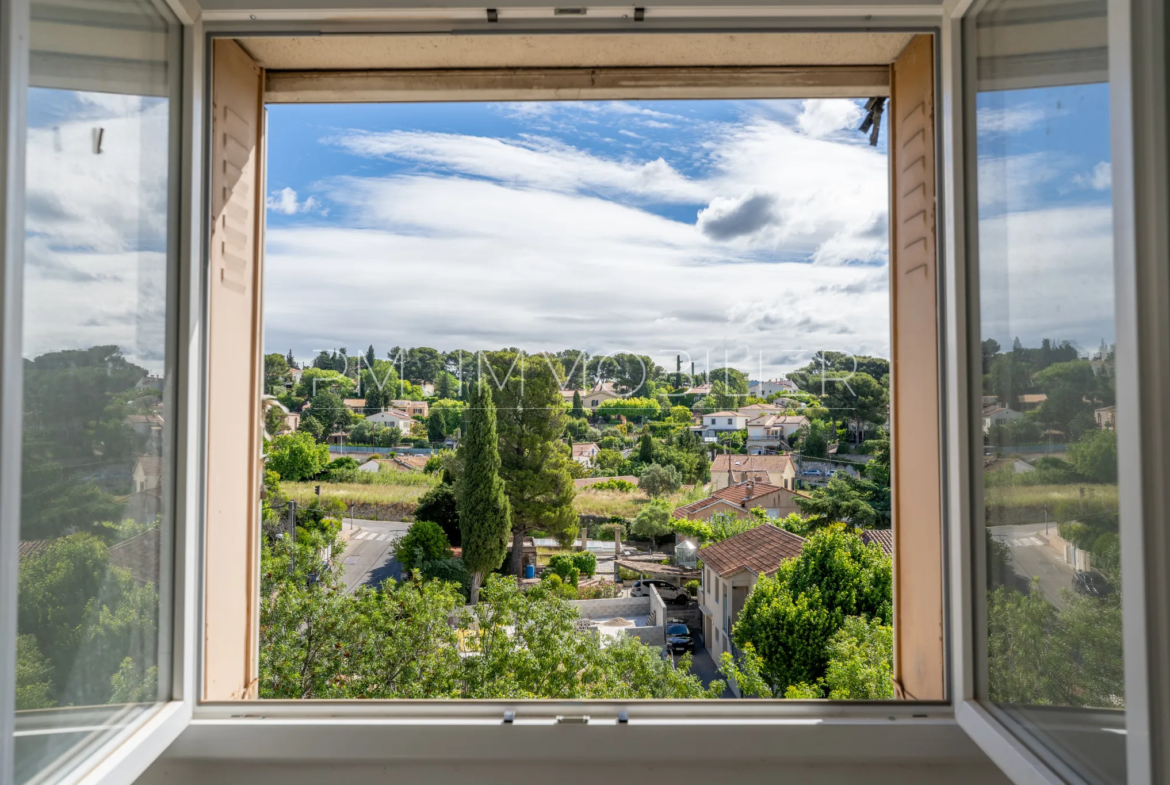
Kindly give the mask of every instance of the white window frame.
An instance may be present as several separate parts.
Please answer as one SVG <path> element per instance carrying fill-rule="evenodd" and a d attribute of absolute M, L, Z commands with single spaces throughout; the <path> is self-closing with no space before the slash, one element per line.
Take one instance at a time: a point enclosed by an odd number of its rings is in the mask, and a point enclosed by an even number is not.
<path fill-rule="evenodd" d="M 502 725 L 499 707 L 474 702 L 408 707 L 380 702 L 264 703 L 264 717 L 242 716 L 258 709 L 255 703 L 197 704 L 202 585 L 200 534 L 193 522 L 201 519 L 205 280 L 203 237 L 205 222 L 204 154 L 205 32 L 286 33 L 359 23 L 392 32 L 401 17 L 394 11 L 338 11 L 291 0 L 288 10 L 253 12 L 247 8 L 200 14 L 196 0 L 166 0 L 184 25 L 181 197 L 180 364 L 187 380 L 178 402 L 172 699 L 130 734 L 93 757 L 72 780 L 129 784 L 177 737 L 174 755 L 227 760 L 296 759 L 332 760 L 417 758 L 419 749 L 462 760 L 499 760 L 522 753 L 552 760 L 571 754 L 581 744 L 578 728 L 549 732 L 557 716 L 596 712 L 599 725 L 613 725 L 612 704 L 542 702 L 516 729 Z M 1023 745 L 977 701 L 974 689 L 973 577 L 978 576 L 971 536 L 970 449 L 980 414 L 966 404 L 981 392 L 971 364 L 978 355 L 968 295 L 974 274 L 965 254 L 965 206 L 972 195 L 965 177 L 969 107 L 964 106 L 961 21 L 972 0 L 945 0 L 937 6 L 855 3 L 672 10 L 663 25 L 691 29 L 844 29 L 896 27 L 938 30 L 940 251 L 943 261 L 944 390 L 969 392 L 944 396 L 948 660 L 952 701 L 937 706 L 791 703 L 779 711 L 761 702 L 728 702 L 724 723 L 705 726 L 704 760 L 807 760 L 810 749 L 822 749 L 830 760 L 889 760 L 889 749 L 906 751 L 902 761 L 976 762 L 968 737 L 1016 782 L 1057 782 L 1057 775 Z M 1170 292 L 1165 262 L 1170 246 L 1162 213 L 1167 205 L 1166 53 L 1165 10 L 1159 0 L 1109 0 L 1109 42 L 1118 328 L 1118 382 L 1122 520 L 1170 520 L 1170 492 L 1164 487 L 1170 456 Z M 14 641 L 19 502 L 20 418 L 20 276 L 23 253 L 23 170 L 28 0 L 5 0 L 0 7 L 0 236 L 4 251 L 0 283 L 0 462 L 0 641 Z M 1129 782 L 1139 785 L 1166 780 L 1170 767 L 1170 652 L 1163 626 L 1170 613 L 1170 533 L 1152 525 L 1123 528 Z M 675 724 L 707 722 L 686 706 L 665 707 L 659 719 L 635 719 L 617 736 L 599 730 L 612 752 L 631 761 L 651 758 L 647 739 L 676 740 Z M 0 761 L 11 761 L 15 648 L 0 645 Z M 470 26 L 474 9 L 439 11 L 436 27 Z M 463 744 L 450 746 L 430 725 L 460 725 Z M 614 0 L 589 5 L 611 21 L 629 10 Z M 536 3 L 519 0 L 520 15 L 544 23 Z M 0 764 L 0 785 L 12 783 L 11 763 Z M 533 754 L 533 739 L 545 749 Z"/>

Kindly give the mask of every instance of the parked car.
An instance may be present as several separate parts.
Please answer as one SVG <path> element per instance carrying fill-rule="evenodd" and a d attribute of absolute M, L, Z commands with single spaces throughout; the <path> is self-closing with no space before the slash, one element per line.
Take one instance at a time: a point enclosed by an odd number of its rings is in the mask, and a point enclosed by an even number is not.
<path fill-rule="evenodd" d="M 803 475 L 808 476 L 822 476 L 823 472 L 819 469 L 807 469 L 802 472 Z"/>
<path fill-rule="evenodd" d="M 650 586 L 654 586 L 663 600 L 667 602 L 673 602 L 679 604 L 685 604 L 690 601 L 689 593 L 661 579 L 641 579 L 636 581 L 630 591 L 630 596 L 638 597 L 650 595 Z"/>
<path fill-rule="evenodd" d="M 1090 596 L 1105 596 L 1111 592 L 1112 588 L 1106 578 L 1099 573 L 1087 571 L 1078 571 L 1074 577 L 1073 587 L 1076 592 Z"/>
<path fill-rule="evenodd" d="M 672 653 L 689 652 L 694 654 L 696 646 L 695 641 L 688 628 L 685 624 L 669 624 L 665 631 L 668 650 Z"/>

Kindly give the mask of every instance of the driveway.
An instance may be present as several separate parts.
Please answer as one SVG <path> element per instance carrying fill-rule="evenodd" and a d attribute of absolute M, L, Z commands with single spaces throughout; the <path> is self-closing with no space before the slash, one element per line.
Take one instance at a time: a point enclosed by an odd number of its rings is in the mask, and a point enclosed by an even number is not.
<path fill-rule="evenodd" d="M 700 639 L 692 660 L 692 672 L 701 679 L 704 687 L 708 687 L 713 681 L 720 680 L 726 681 Z M 732 699 L 736 696 L 726 685 L 720 697 L 724 699 Z"/>
<path fill-rule="evenodd" d="M 394 557 L 394 547 L 397 540 L 405 535 L 411 524 L 407 522 L 376 521 L 344 518 L 342 535 L 346 540 L 346 549 L 342 559 L 344 569 L 343 580 L 347 593 L 363 585 L 378 587 L 386 578 L 402 579 L 403 568 Z"/>
<path fill-rule="evenodd" d="M 1048 545 L 1045 536 L 1046 524 L 1042 523 L 987 527 L 992 537 L 1008 546 L 1011 556 L 1010 565 L 1022 585 L 1029 585 L 1034 577 L 1038 580 L 1040 589 L 1045 598 L 1057 609 L 1063 609 L 1065 604 L 1060 592 L 1064 589 L 1072 589 L 1075 570 L 1065 562 L 1063 555 Z M 1050 533 L 1055 533 L 1056 523 L 1046 525 Z"/>

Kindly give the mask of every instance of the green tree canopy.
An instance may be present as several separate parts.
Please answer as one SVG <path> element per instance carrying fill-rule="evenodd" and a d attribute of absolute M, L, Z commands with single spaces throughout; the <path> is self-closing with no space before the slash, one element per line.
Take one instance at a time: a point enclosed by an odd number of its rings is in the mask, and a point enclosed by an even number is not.
<path fill-rule="evenodd" d="M 510 509 L 504 483 L 500 476 L 501 463 L 496 423 L 496 410 L 488 384 L 482 378 L 474 389 L 470 406 L 466 414 L 466 432 L 459 449 L 459 455 L 463 468 L 457 491 L 464 564 L 471 575 L 470 600 L 475 605 L 485 575 L 501 566 L 506 555 L 507 536 L 511 530 Z"/>
<path fill-rule="evenodd" d="M 449 541 L 439 524 L 431 521 L 416 520 L 410 527 L 405 535 L 397 541 L 395 548 L 395 557 L 408 573 L 421 566 L 423 562 L 451 557 L 451 550 Z"/>
<path fill-rule="evenodd" d="M 681 474 L 672 466 L 661 466 L 657 464 L 651 464 L 644 467 L 639 478 L 638 487 L 653 499 L 677 491 L 681 486 Z"/>
<path fill-rule="evenodd" d="M 671 508 L 668 502 L 662 499 L 654 499 L 642 508 L 632 522 L 630 530 L 632 534 L 645 538 L 650 538 L 656 547 L 659 539 L 668 535 L 673 531 L 671 524 Z"/>
<path fill-rule="evenodd" d="M 268 445 L 267 468 L 278 473 L 281 479 L 294 482 L 311 479 L 321 472 L 330 461 L 328 446 L 317 444 L 310 434 L 303 432 L 276 436 Z"/>

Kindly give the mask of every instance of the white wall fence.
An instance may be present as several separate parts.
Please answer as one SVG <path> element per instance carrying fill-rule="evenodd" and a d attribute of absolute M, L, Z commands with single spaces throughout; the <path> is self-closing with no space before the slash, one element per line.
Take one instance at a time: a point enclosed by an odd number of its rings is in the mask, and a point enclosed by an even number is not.
<path fill-rule="evenodd" d="M 651 611 L 651 597 L 621 597 L 619 598 L 584 600 L 569 600 L 568 604 L 578 609 L 581 617 L 586 619 L 601 618 L 608 618 L 616 616 L 642 616 L 649 615 Z"/>

